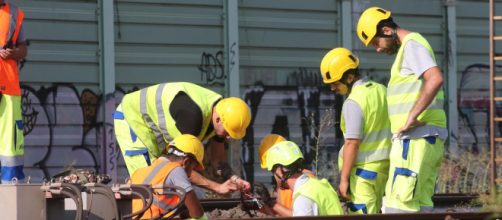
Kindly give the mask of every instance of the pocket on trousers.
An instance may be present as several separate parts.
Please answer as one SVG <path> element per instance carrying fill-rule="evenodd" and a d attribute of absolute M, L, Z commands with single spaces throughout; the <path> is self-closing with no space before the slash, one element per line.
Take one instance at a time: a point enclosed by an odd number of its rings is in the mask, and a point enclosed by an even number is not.
<path fill-rule="evenodd" d="M 412 200 L 413 199 L 416 186 L 417 182 L 417 173 L 414 172 L 410 170 L 402 168 L 396 168 L 396 170 L 394 174 L 394 178 L 392 188 L 391 196 L 396 199 L 402 202 L 408 202 Z"/>

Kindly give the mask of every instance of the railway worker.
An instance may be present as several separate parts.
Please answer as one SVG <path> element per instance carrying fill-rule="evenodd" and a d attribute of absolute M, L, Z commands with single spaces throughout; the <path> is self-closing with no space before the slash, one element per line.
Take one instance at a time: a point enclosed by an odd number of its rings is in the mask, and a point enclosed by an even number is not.
<path fill-rule="evenodd" d="M 357 35 L 365 46 L 372 45 L 377 52 L 395 56 L 387 91 L 387 99 L 389 115 L 393 137 L 390 158 L 389 178 L 386 188 L 385 212 L 407 212 L 430 211 L 433 207 L 432 196 L 434 192 L 436 178 L 442 159 L 444 151 L 444 141 L 448 135 L 446 127 L 446 116 L 443 108 L 444 102 L 444 96 L 442 88 L 443 80 L 442 73 L 435 60 L 435 56 L 432 48 L 426 39 L 418 33 L 401 28 L 393 21 L 390 11 L 377 7 L 370 7 L 363 12 L 357 24 Z"/>
<path fill-rule="evenodd" d="M 153 163 L 161 154 L 170 141 L 182 134 L 190 134 L 202 141 L 210 140 L 209 149 L 212 155 L 211 162 L 215 168 L 221 162 L 226 161 L 226 154 L 223 143 L 229 138 L 240 139 L 244 137 L 251 118 L 250 109 L 244 101 L 236 97 L 225 98 L 212 91 L 188 82 L 178 82 L 174 83 L 165 83 L 152 86 L 125 95 L 121 103 L 114 114 L 114 120 L 115 134 L 130 175 L 138 168 L 145 167 Z M 251 184 L 239 178 L 225 181 L 222 185 L 204 177 L 197 172 L 193 172 L 190 178 L 191 182 L 198 186 L 211 190 L 219 194 L 227 194 L 236 190 L 249 190 Z"/>
<path fill-rule="evenodd" d="M 299 148 L 294 142 L 288 141 L 283 141 L 274 145 L 267 151 L 266 160 L 267 169 L 272 172 L 276 180 L 279 184 L 278 187 L 292 190 L 293 194 L 292 216 L 314 216 L 337 215 L 342 215 L 343 211 L 337 193 L 326 179 L 322 179 L 303 173 L 303 156 Z"/>
<path fill-rule="evenodd" d="M 24 14 L 22 10 L 9 2 L 4 0 L 0 0 L 0 33 L 0 42 L 2 46 L 0 50 L 0 155 L 1 177 L 0 182 L 9 183 L 14 179 L 23 180 L 25 177 L 23 170 L 24 162 L 24 140 L 23 125 L 21 105 L 21 90 L 19 80 L 19 73 L 18 62 L 26 57 L 28 49 L 23 29 L 23 24 Z"/>
<path fill-rule="evenodd" d="M 359 59 L 346 48 L 335 48 L 328 52 L 321 61 L 320 68 L 323 82 L 329 85 L 333 91 L 341 95 L 349 95 L 343 104 L 340 127 L 344 135 L 345 142 L 339 153 L 340 184 L 339 186 L 340 196 L 348 200 L 349 213 L 372 214 L 381 212 L 382 200 L 388 175 L 389 165 L 389 155 L 391 144 L 390 122 L 388 117 L 385 86 L 371 80 L 359 73 Z"/>
<path fill-rule="evenodd" d="M 255 184 L 256 191 L 261 197 L 264 200 L 265 204 L 271 208 L 276 215 L 289 217 L 292 216 L 293 190 L 286 188 L 277 187 L 276 190 L 277 196 L 275 201 L 270 199 L 268 191 L 263 184 Z M 267 168 L 267 164 L 266 160 L 267 152 L 272 146 L 278 143 L 286 140 L 283 136 L 276 134 L 269 134 L 262 139 L 258 150 L 258 154 L 260 159 L 260 164 L 261 168 L 265 169 Z M 303 173 L 309 175 L 314 176 L 311 170 L 303 169 Z M 279 180 L 274 177 L 277 186 L 281 185 Z"/>
<path fill-rule="evenodd" d="M 131 183 L 136 184 L 153 185 L 162 184 L 181 187 L 186 193 L 184 204 L 188 210 L 188 217 L 195 219 L 208 219 L 192 187 L 189 178 L 193 170 L 203 170 L 204 147 L 198 138 L 189 134 L 183 134 L 178 136 L 172 140 L 159 158 L 153 162 L 151 166 L 140 168 L 135 171 L 131 177 Z M 180 198 L 175 196 L 154 195 L 154 201 L 148 210 L 142 215 L 141 219 L 152 219 L 161 216 L 167 217 L 171 214 L 169 208 L 174 207 L 180 202 Z M 133 199 L 133 212 L 141 210 L 143 206 L 141 199 Z"/>

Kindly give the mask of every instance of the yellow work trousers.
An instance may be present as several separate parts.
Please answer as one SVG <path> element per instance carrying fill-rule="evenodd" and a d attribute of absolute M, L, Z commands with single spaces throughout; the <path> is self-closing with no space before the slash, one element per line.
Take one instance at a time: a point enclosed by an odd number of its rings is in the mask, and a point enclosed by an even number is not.
<path fill-rule="evenodd" d="M 349 214 L 371 214 L 380 213 L 382 204 L 382 200 L 385 190 L 385 185 L 388 178 L 389 160 L 382 160 L 360 165 L 355 165 L 352 170 L 349 179 L 351 200 L 348 204 L 348 208 Z"/>
<path fill-rule="evenodd" d="M 149 151 L 146 145 L 137 137 L 135 133 L 131 128 L 124 116 L 121 103 L 114 114 L 114 125 L 115 135 L 130 176 L 139 168 L 145 167 L 150 165 L 157 157 L 153 156 Z"/>
<path fill-rule="evenodd" d="M 432 198 L 435 188 L 435 184 L 438 170 L 441 164 L 444 152 L 444 145 L 443 140 L 435 136 L 413 139 L 393 139 L 390 157 L 390 164 L 389 177 L 386 187 L 385 213 L 406 212 L 415 212 L 432 209 L 433 205 Z"/>
<path fill-rule="evenodd" d="M 24 179 L 23 167 L 24 163 L 24 143 L 23 124 L 21 106 L 21 96 L 15 96 L 0 94 L 0 154 L 1 176 L 2 183 L 7 183 L 14 179 L 18 179 L 19 180 Z"/>

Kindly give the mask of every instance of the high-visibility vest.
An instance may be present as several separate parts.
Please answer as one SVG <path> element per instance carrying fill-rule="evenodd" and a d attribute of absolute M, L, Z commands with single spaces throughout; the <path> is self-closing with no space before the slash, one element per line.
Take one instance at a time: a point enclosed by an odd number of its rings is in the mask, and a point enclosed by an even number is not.
<path fill-rule="evenodd" d="M 176 95 L 180 92 L 186 93 L 199 107 L 202 112 L 202 116 L 203 122 L 201 132 L 196 136 L 202 141 L 206 140 L 215 135 L 213 130 L 212 134 L 205 135 L 211 123 L 213 105 L 223 97 L 212 91 L 191 83 L 181 82 L 176 83 L 167 83 L 151 86 L 126 95 L 123 99 L 122 106 L 125 119 L 139 139 L 149 148 L 148 150 L 152 155 L 154 160 L 160 156 L 166 145 L 176 137 L 182 133 L 177 129 L 176 123 L 170 113 L 169 106 Z"/>
<path fill-rule="evenodd" d="M 16 46 L 21 26 L 24 18 L 24 14 L 22 10 L 14 5 L 11 4 L 6 1 L 4 6 L 0 8 L 0 47 L 3 47 L 7 45 L 11 45 Z M 17 60 L 11 59 L 0 59 L 0 93 L 11 95 L 20 96 L 21 92 L 19 80 L 18 67 Z"/>
<path fill-rule="evenodd" d="M 293 202 L 300 195 L 304 196 L 310 199 L 316 203 L 318 207 L 319 214 L 320 216 L 331 215 L 340 215 L 344 214 L 343 210 L 340 203 L 338 195 L 329 182 L 325 179 L 320 180 L 315 177 L 308 177 L 309 179 L 302 185 L 295 190 L 293 197 Z"/>
<path fill-rule="evenodd" d="M 167 160 L 156 160 L 151 166 L 140 168 L 135 171 L 131 177 L 131 183 L 136 184 L 151 185 L 164 184 L 166 179 L 170 173 L 173 169 L 180 166 L 180 164 L 176 162 L 171 162 Z M 180 202 L 180 198 L 176 196 L 170 196 L 158 195 L 154 194 L 153 202 L 149 209 L 144 213 L 141 219 L 150 219 L 153 217 L 158 216 L 165 212 L 170 208 L 174 207 Z M 143 207 L 143 201 L 140 199 L 133 199 L 132 210 L 134 212 L 141 210 Z"/>
<path fill-rule="evenodd" d="M 290 189 L 283 189 L 279 187 L 277 187 L 277 195 L 276 202 L 289 209 L 292 209 L 293 197 L 293 191 Z M 302 172 L 307 175 L 310 176 L 314 177 L 315 176 L 313 172 L 309 170 L 305 169 Z"/>
<path fill-rule="evenodd" d="M 359 165 L 377 161 L 389 159 L 392 135 L 390 131 L 390 124 L 387 111 L 386 90 L 385 86 L 369 80 L 367 82 L 353 86 L 352 91 L 346 100 L 351 100 L 357 103 L 361 109 L 363 114 L 363 135 L 356 160 L 354 165 Z M 341 121 L 341 129 L 344 134 L 346 133 L 346 123 L 342 112 Z M 344 146 L 339 152 L 339 158 L 343 157 Z"/>
<path fill-rule="evenodd" d="M 425 47 L 434 60 L 435 58 L 434 53 L 431 47 L 425 38 L 418 33 L 409 33 L 403 40 L 391 69 L 391 77 L 388 84 L 387 95 L 387 101 L 392 133 L 397 133 L 399 128 L 404 126 L 408 118 L 409 113 L 413 107 L 419 96 L 422 86 L 422 80 L 418 78 L 413 74 L 409 75 L 400 75 L 403 59 L 405 46 L 408 41 L 413 40 Z M 419 115 L 417 119 L 429 126 L 435 126 L 443 128 L 446 128 L 446 117 L 444 109 L 444 93 L 442 88 L 441 88 L 429 106 Z"/>

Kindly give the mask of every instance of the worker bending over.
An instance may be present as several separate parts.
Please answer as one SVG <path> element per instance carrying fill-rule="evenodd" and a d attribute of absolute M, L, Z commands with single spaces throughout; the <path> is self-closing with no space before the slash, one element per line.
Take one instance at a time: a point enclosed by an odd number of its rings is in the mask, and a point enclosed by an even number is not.
<path fill-rule="evenodd" d="M 138 169 L 152 164 L 162 153 L 170 141 L 182 134 L 190 134 L 202 141 L 210 140 L 211 162 L 214 167 L 218 167 L 219 163 L 226 161 L 226 154 L 223 143 L 229 138 L 240 139 L 244 137 L 251 120 L 251 114 L 248 106 L 242 99 L 233 97 L 225 98 L 212 91 L 191 83 L 184 82 L 166 83 L 151 86 L 125 95 L 121 103 L 114 114 L 115 134 L 130 175 Z M 191 182 L 220 194 L 227 194 L 238 189 L 245 190 L 250 189 L 250 184 L 242 179 L 228 180 L 222 184 L 210 180 L 195 172 L 190 177 Z"/>
<path fill-rule="evenodd" d="M 294 143 L 290 141 L 283 141 L 274 145 L 267 151 L 266 162 L 268 171 L 271 171 L 279 184 L 278 187 L 292 190 L 293 193 L 292 216 L 314 216 L 337 215 L 342 215 L 343 213 L 337 193 L 326 179 L 321 180 L 315 177 L 303 173 L 303 156 L 298 146 Z"/>
<path fill-rule="evenodd" d="M 348 202 L 349 213 L 372 214 L 380 212 L 389 169 L 389 156 L 391 145 L 391 139 L 390 124 L 388 116 L 385 86 L 371 80 L 359 73 L 359 59 L 346 48 L 334 48 L 324 56 L 320 66 L 321 73 L 324 83 L 329 85 L 333 91 L 341 95 L 348 95 L 343 105 L 340 126 L 345 138 L 344 146 L 340 149 L 338 162 L 341 176 L 339 188 L 341 197 L 345 198 Z"/>
<path fill-rule="evenodd" d="M 207 219 L 203 209 L 193 189 L 189 179 L 194 170 L 200 171 L 204 169 L 203 162 L 204 152 L 204 148 L 199 139 L 192 135 L 188 134 L 184 134 L 176 137 L 163 152 L 161 156 L 150 166 L 137 169 L 131 177 L 132 184 L 137 184 L 154 185 L 161 184 L 180 187 L 185 190 L 186 194 L 184 203 L 188 211 L 188 217 L 195 219 Z M 180 198 L 175 196 L 167 196 L 154 194 L 154 199 L 152 204 L 148 210 L 144 213 L 141 219 L 150 219 L 161 216 L 167 217 L 171 214 L 169 208 L 173 208 L 180 202 Z M 143 206 L 141 199 L 133 199 L 133 212 L 141 210 Z"/>
<path fill-rule="evenodd" d="M 444 151 L 444 141 L 448 135 L 446 127 L 446 116 L 444 110 L 444 94 L 442 88 L 443 78 L 442 73 L 435 60 L 435 56 L 432 48 L 426 39 L 419 33 L 400 28 L 393 20 L 390 11 L 377 7 L 372 7 L 365 10 L 358 21 L 357 34 L 365 46 L 372 45 L 378 52 L 396 56 L 391 69 L 387 92 L 387 100 L 389 116 L 393 135 L 389 175 L 386 188 L 385 212 L 406 212 L 429 211 L 433 208 L 432 196 L 434 192 L 437 173 L 441 163 Z"/>

